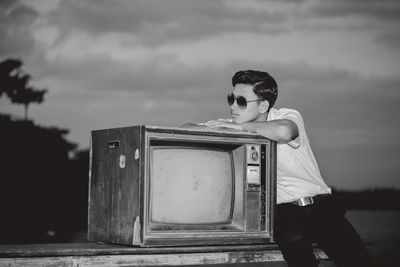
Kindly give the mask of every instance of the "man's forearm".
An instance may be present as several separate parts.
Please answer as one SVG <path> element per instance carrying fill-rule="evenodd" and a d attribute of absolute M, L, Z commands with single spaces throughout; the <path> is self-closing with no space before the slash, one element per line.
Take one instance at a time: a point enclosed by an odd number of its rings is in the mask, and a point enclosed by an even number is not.
<path fill-rule="evenodd" d="M 182 124 L 181 128 L 191 129 L 198 130 L 214 131 L 225 132 L 238 132 L 243 131 L 245 130 L 229 128 L 223 126 L 217 127 L 211 127 L 205 124 L 208 124 L 206 123 L 199 124 L 191 123 L 187 123 L 183 125 Z"/>
<path fill-rule="evenodd" d="M 200 124 L 201 125 L 194 123 L 185 123 L 185 124 L 180 127 L 182 128 L 193 129 L 197 129 L 204 130 L 208 128 L 207 126 Z"/>
<path fill-rule="evenodd" d="M 293 121 L 286 119 L 277 120 L 262 122 L 255 122 L 257 121 L 250 122 L 246 122 L 241 125 L 244 130 L 250 132 L 256 133 L 269 139 L 279 142 L 288 142 L 298 137 L 298 130 L 297 126 Z"/>

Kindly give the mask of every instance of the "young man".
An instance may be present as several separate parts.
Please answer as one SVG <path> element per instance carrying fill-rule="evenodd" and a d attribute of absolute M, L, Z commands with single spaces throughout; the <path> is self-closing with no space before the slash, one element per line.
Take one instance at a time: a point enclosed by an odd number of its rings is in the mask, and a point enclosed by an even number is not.
<path fill-rule="evenodd" d="M 232 78 L 233 92 L 227 96 L 231 112 L 231 119 L 219 119 L 196 125 L 185 125 L 184 127 L 198 128 L 205 127 L 224 130 L 231 129 L 256 133 L 277 142 L 277 214 L 275 228 L 275 237 L 278 244 L 288 265 L 305 267 L 318 265 L 313 253 L 312 243 L 317 243 L 338 266 L 371 266 L 371 260 L 360 238 L 354 229 L 344 216 L 344 210 L 334 204 L 331 195 L 331 190 L 324 181 L 321 175 L 310 145 L 300 113 L 294 110 L 281 108 L 277 109 L 273 107 L 278 94 L 278 88 L 274 78 L 265 72 L 250 70 L 237 72 Z"/>

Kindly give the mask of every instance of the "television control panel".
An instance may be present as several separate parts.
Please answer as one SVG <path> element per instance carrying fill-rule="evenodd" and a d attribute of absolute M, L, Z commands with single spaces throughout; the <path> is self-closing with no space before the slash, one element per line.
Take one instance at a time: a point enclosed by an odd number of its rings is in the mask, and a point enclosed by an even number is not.
<path fill-rule="evenodd" d="M 257 184 L 259 188 L 259 186 L 261 182 L 260 163 L 261 159 L 261 151 L 260 145 L 248 145 L 246 146 L 247 170 L 247 178 L 248 190 L 251 188 L 257 188 Z"/>
<path fill-rule="evenodd" d="M 263 175 L 263 171 L 265 168 L 265 145 L 248 144 L 246 147 L 246 184 L 245 182 L 246 190 L 246 200 L 247 206 L 246 210 L 247 214 L 246 219 L 246 229 L 252 231 L 257 231 L 264 230 L 265 226 L 265 214 L 263 201 L 265 201 L 265 176 Z"/>

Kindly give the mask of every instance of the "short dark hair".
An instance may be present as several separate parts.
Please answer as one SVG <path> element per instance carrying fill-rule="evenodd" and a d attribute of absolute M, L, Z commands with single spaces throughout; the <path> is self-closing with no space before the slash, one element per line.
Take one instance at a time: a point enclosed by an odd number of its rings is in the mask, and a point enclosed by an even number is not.
<path fill-rule="evenodd" d="M 243 70 L 236 72 L 232 78 L 232 85 L 234 86 L 237 84 L 243 84 L 252 85 L 254 93 L 260 98 L 258 99 L 267 100 L 269 103 L 269 109 L 274 105 L 278 95 L 278 88 L 277 84 L 275 80 L 269 73 L 260 71 L 252 70 Z"/>

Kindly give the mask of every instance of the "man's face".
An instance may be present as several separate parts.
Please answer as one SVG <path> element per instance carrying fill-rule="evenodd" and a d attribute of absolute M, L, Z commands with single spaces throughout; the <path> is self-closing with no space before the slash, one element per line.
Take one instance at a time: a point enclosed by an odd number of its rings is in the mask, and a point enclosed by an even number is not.
<path fill-rule="evenodd" d="M 262 101 L 253 101 L 258 100 L 258 96 L 254 93 L 252 85 L 242 84 L 237 84 L 234 88 L 233 93 L 235 97 L 243 96 L 247 101 L 252 101 L 254 102 L 247 102 L 247 106 L 245 109 L 241 109 L 237 104 L 236 99 L 230 107 L 231 111 L 231 116 L 234 123 L 241 124 L 245 122 L 254 121 L 266 121 L 266 112 L 262 112 L 260 109 L 260 104 Z"/>

